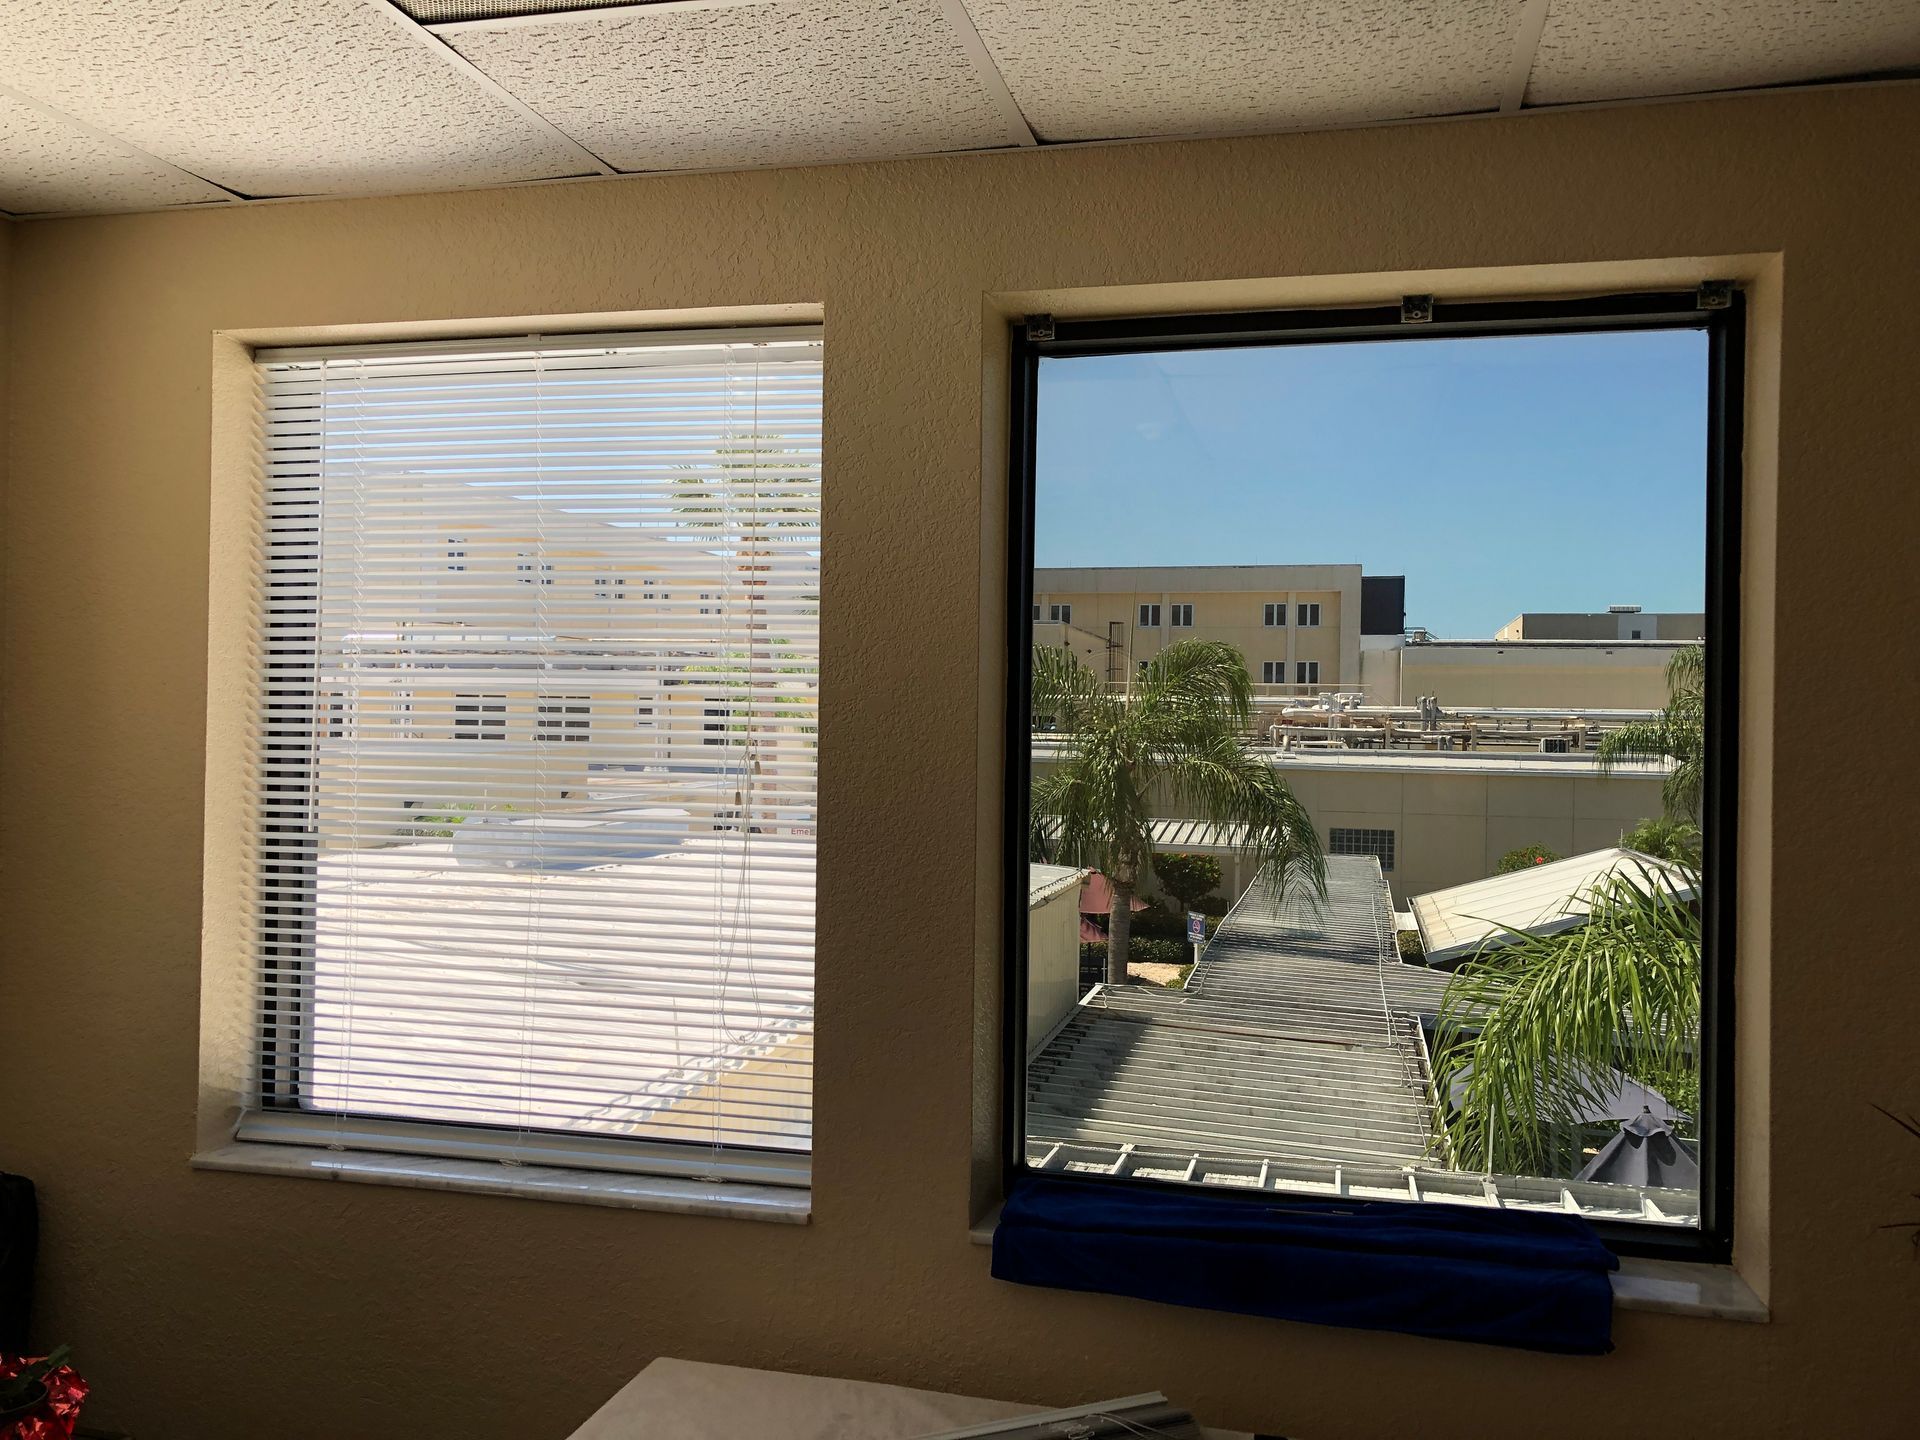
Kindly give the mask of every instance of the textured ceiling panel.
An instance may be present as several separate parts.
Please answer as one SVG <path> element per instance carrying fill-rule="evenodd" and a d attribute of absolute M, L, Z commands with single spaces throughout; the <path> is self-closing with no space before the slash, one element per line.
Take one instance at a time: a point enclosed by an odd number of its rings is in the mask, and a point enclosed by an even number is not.
<path fill-rule="evenodd" d="M 634 171 L 830 162 L 1005 145 L 1008 130 L 936 0 L 848 0 L 844 3 L 782 0 L 716 8 L 625 11 L 454 32 L 446 38 L 478 68 L 617 168 Z"/>
<path fill-rule="evenodd" d="M 221 189 L 13 96 L 0 91 L 0 210 L 14 214 L 148 208 L 230 198 Z"/>
<path fill-rule="evenodd" d="M 1175 6 L 1159 0 L 967 0 L 968 10 L 1030 124 L 1043 140 L 1060 141 L 1203 132 L 1231 132 L 1456 113 L 1497 108 L 1524 0 L 1186 0 Z"/>
<path fill-rule="evenodd" d="M 577 174 L 592 167 L 575 148 L 486 88 L 408 22 L 375 0 L 145 0 L 119 4 L 0 5 L 0 82 L 222 185 L 253 195 L 448 187 Z"/>
<path fill-rule="evenodd" d="M 1535 105 L 1697 92 L 1854 76 L 1878 71 L 1920 66 L 1920 0 L 1741 0 L 1737 3 L 1674 4 L 1671 0 L 1553 0 L 1534 60 L 1526 98 Z"/>

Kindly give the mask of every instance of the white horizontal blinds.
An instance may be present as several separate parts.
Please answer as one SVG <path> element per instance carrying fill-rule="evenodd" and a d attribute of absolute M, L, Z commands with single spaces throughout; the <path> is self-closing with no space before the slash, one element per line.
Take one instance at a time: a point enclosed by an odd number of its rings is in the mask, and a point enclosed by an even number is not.
<path fill-rule="evenodd" d="M 267 424 L 257 898 L 262 1093 L 269 1104 L 329 1114 L 498 1126 L 505 1132 L 569 1131 L 648 1140 L 806 1150 L 810 1146 L 820 531 L 821 347 L 816 330 L 661 334 L 262 355 Z"/>

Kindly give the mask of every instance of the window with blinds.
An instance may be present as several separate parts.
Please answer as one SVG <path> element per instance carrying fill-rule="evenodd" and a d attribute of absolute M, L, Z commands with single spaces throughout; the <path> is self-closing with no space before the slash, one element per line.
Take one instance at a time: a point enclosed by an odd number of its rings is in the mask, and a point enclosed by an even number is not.
<path fill-rule="evenodd" d="M 821 341 L 817 328 L 781 328 L 259 352 L 264 434 L 257 740 L 248 763 L 256 826 L 259 1107 L 242 1122 L 241 1138 L 724 1175 L 729 1155 L 759 1178 L 803 1183 L 810 1140 L 819 629 Z"/>

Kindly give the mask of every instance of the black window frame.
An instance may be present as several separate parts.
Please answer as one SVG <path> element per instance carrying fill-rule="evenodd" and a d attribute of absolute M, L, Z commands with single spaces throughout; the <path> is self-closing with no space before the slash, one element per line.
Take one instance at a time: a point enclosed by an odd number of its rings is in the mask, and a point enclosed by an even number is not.
<path fill-rule="evenodd" d="M 1746 299 L 1737 285 L 1713 281 L 1695 290 L 1610 294 L 1547 301 L 1430 300 L 1420 321 L 1420 307 L 1383 306 L 1076 320 L 1033 317 L 1010 324 L 1007 665 L 1004 722 L 1001 1124 L 1003 1185 L 1033 1173 L 1025 1158 L 1026 985 L 1031 674 L 1035 435 L 1039 365 L 1043 358 L 1279 345 L 1671 329 L 1701 330 L 1708 338 L 1706 481 L 1706 707 L 1709 744 L 1703 795 L 1701 1097 L 1702 1130 L 1699 1226 L 1688 1230 L 1597 1218 L 1593 1227 L 1617 1254 L 1721 1264 L 1731 1259 L 1735 1197 L 1734 1078 L 1738 812 L 1741 504 L 1746 328 Z M 1193 1188 L 1173 1181 L 1049 1172 L 1050 1180 L 1191 1194 Z M 1206 1193 L 1270 1206 L 1312 1202 L 1309 1198 L 1223 1186 Z"/>

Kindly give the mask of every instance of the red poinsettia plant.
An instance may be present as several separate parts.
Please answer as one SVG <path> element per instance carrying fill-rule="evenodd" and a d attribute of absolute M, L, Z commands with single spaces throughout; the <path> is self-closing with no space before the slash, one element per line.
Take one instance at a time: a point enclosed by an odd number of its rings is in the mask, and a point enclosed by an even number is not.
<path fill-rule="evenodd" d="M 41 1359 L 0 1355 L 0 1440 L 70 1440 L 88 1385 L 66 1362 L 70 1347 L 63 1345 Z"/>

